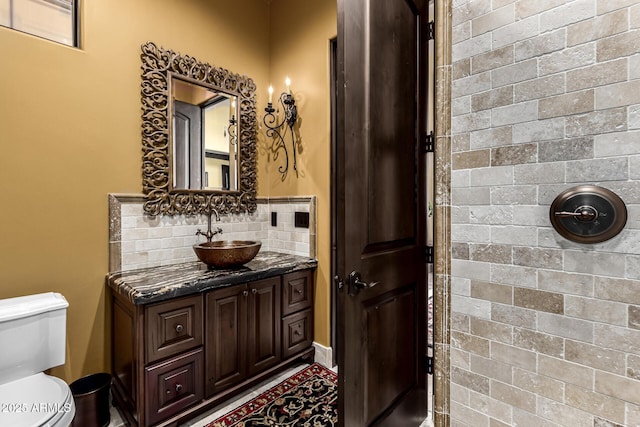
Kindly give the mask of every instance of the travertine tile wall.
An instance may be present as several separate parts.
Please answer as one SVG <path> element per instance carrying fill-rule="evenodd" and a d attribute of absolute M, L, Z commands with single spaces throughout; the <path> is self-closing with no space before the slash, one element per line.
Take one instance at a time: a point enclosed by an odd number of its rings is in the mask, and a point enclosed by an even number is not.
<path fill-rule="evenodd" d="M 452 426 L 486 427 L 509 426 L 640 426 L 640 0 L 453 0 L 451 111 L 451 277 L 450 414 Z M 624 231 L 612 240 L 595 245 L 577 244 L 561 238 L 549 224 L 548 213 L 550 203 L 562 190 L 583 183 L 599 184 L 616 192 L 628 205 L 629 219 Z"/>
<path fill-rule="evenodd" d="M 110 195 L 109 203 L 110 207 L 110 271 L 129 270 L 197 260 L 192 245 L 204 241 L 204 237 L 195 235 L 196 229 L 207 230 L 207 219 L 206 215 L 190 216 L 185 215 L 149 217 L 143 213 L 143 196 Z M 222 215 L 219 222 L 213 221 L 212 228 L 221 228 L 223 233 L 213 239 L 236 240 L 257 240 L 262 241 L 261 251 L 272 251 L 314 257 L 316 252 L 315 211 L 315 197 L 288 197 L 282 198 L 259 199 L 255 214 Z M 310 228 L 294 227 L 294 212 L 310 212 Z M 271 226 L 271 212 L 277 212 L 277 226 Z"/>

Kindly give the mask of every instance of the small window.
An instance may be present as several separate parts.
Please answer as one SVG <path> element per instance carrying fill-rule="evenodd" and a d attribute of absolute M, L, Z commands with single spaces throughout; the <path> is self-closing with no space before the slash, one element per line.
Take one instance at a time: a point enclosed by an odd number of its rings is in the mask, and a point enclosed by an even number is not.
<path fill-rule="evenodd" d="M 0 0 L 0 25 L 70 46 L 78 47 L 77 26 L 77 0 Z"/>

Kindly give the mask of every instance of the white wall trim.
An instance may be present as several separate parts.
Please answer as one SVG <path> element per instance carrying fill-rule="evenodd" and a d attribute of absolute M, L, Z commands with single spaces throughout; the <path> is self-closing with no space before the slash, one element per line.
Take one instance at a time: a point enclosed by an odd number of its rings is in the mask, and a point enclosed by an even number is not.
<path fill-rule="evenodd" d="M 332 357 L 332 347 L 326 347 L 314 341 L 313 345 L 315 348 L 315 352 L 314 361 L 330 369 L 333 368 Z"/>

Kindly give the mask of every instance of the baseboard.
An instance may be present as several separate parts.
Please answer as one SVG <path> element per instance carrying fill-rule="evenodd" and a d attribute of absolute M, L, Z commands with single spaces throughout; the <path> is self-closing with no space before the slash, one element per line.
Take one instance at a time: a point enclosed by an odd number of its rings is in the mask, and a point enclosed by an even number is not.
<path fill-rule="evenodd" d="M 326 347 L 316 342 L 313 342 L 313 346 L 315 347 L 315 352 L 314 361 L 330 369 L 334 367 L 333 365 L 332 348 L 330 347 Z"/>

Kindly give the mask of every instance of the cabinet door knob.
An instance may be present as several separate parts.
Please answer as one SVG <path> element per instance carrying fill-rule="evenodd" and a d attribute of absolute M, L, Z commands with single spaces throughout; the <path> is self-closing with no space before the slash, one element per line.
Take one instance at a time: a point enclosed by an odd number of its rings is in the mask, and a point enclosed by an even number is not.
<path fill-rule="evenodd" d="M 175 385 L 175 389 L 176 393 L 180 393 L 183 387 L 180 383 L 178 383 Z"/>
<path fill-rule="evenodd" d="M 183 325 L 182 324 L 178 324 L 175 326 L 175 330 L 177 333 L 181 333 L 184 329 Z"/>
<path fill-rule="evenodd" d="M 252 289 L 252 293 L 255 294 L 257 293 L 257 289 L 253 288 L 255 289 Z"/>
<path fill-rule="evenodd" d="M 242 293 L 243 296 L 246 297 L 248 296 L 248 291 L 246 290 L 245 289 Z"/>
<path fill-rule="evenodd" d="M 304 292 L 300 289 L 295 289 L 295 294 L 296 292 L 299 296 L 300 295 Z"/>

